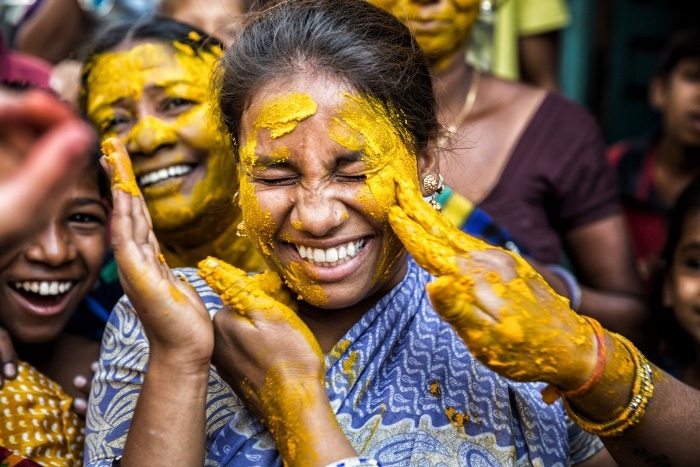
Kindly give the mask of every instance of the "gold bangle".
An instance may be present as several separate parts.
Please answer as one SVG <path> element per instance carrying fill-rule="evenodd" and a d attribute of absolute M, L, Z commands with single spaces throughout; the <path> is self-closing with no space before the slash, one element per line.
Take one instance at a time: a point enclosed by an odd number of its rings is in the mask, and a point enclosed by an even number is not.
<path fill-rule="evenodd" d="M 628 429 L 637 424 L 643 418 L 653 393 L 652 367 L 642 353 L 627 339 L 617 333 L 610 333 L 611 337 L 623 344 L 633 358 L 635 369 L 635 378 L 630 401 L 619 416 L 612 420 L 601 422 L 595 422 L 577 414 L 565 396 L 563 400 L 564 405 L 571 419 L 585 431 L 601 437 L 618 436 L 622 434 Z"/>

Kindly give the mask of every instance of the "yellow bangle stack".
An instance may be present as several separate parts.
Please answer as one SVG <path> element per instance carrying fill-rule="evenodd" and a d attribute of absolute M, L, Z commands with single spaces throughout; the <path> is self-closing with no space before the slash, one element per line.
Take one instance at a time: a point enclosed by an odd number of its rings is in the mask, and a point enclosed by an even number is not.
<path fill-rule="evenodd" d="M 571 419 L 584 430 L 592 434 L 603 437 L 618 436 L 639 422 L 644 415 L 653 393 L 653 383 L 651 366 L 645 357 L 631 342 L 621 335 L 614 333 L 610 333 L 611 337 L 623 344 L 633 358 L 635 369 L 635 379 L 630 402 L 615 419 L 603 422 L 597 422 L 589 420 L 577 414 L 571 406 L 566 397 L 563 398 L 564 405 Z"/>

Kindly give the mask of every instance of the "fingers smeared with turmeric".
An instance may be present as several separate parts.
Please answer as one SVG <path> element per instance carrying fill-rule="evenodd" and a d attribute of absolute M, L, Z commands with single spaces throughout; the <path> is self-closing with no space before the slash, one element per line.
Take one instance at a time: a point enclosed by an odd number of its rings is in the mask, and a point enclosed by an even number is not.
<path fill-rule="evenodd" d="M 445 321 L 451 324 L 475 356 L 485 364 L 506 377 L 521 381 L 546 381 L 565 388 L 575 384 L 587 374 L 587 362 L 583 365 L 570 357 L 585 348 L 589 350 L 596 344 L 589 324 L 569 309 L 567 300 L 557 295 L 525 260 L 511 252 L 494 247 L 457 229 L 444 219 L 422 199 L 419 192 L 408 183 L 397 180 L 398 206 L 393 207 L 388 215 L 393 229 L 418 264 L 438 278 L 427 287 L 432 304 Z"/>
<path fill-rule="evenodd" d="M 215 258 L 209 257 L 198 264 L 199 274 L 222 299 L 223 303 L 241 315 L 254 319 L 254 313 L 264 313 L 267 320 L 277 318 L 285 320 L 302 333 L 315 346 L 314 350 L 319 355 L 323 355 L 316 340 L 307 327 L 296 314 L 297 304 L 287 290 L 279 276 L 275 272 L 267 271 L 260 274 L 249 275 L 244 271 Z"/>
<path fill-rule="evenodd" d="M 102 144 L 102 151 L 108 164 L 112 182 L 112 187 L 130 194 L 133 196 L 139 196 L 140 192 L 134 174 L 130 158 L 128 153 L 122 142 L 117 138 L 108 138 Z"/>
<path fill-rule="evenodd" d="M 198 264 L 199 274 L 210 286 L 217 293 L 221 296 L 224 304 L 232 306 L 243 290 L 248 291 L 243 295 L 250 297 L 259 294 L 265 294 L 271 299 L 278 302 L 294 311 L 297 309 L 297 304 L 283 284 L 282 280 L 276 273 L 268 271 L 258 274 L 249 275 L 243 270 L 235 267 L 225 262 L 209 256 Z"/>

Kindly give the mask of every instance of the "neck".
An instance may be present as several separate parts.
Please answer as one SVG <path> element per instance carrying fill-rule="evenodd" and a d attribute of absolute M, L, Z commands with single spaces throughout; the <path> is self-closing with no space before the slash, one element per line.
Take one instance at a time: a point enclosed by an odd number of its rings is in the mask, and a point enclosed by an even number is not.
<path fill-rule="evenodd" d="M 462 110 L 471 85 L 474 71 L 466 62 L 464 57 L 465 49 L 459 49 L 445 64 L 443 68 L 433 67 L 433 71 L 435 80 L 435 89 L 438 105 L 438 112 L 441 124 L 448 128 L 453 122 L 455 118 Z"/>
<path fill-rule="evenodd" d="M 248 239 L 236 235 L 238 224 L 243 220 L 240 211 L 236 207 L 235 211 L 219 212 L 215 215 L 216 219 L 211 222 L 201 221 L 196 222 L 202 227 L 190 229 L 181 229 L 178 234 L 171 236 L 158 234 L 162 252 L 167 262 L 170 267 L 196 267 L 199 262 L 208 256 L 212 256 L 248 272 L 267 270 L 265 263 L 257 253 Z"/>

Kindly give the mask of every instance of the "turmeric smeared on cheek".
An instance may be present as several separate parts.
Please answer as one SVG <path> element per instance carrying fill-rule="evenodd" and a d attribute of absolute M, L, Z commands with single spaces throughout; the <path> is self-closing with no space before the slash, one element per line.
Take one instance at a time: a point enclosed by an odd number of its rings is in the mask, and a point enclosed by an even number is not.
<path fill-rule="evenodd" d="M 103 138 L 119 136 L 126 145 L 132 144 L 146 152 L 159 147 L 181 144 L 189 147 L 193 154 L 204 154 L 207 159 L 202 165 L 201 179 L 183 192 L 182 184 L 172 183 L 166 186 L 145 187 L 143 191 L 156 230 L 164 229 L 173 230 L 200 218 L 214 206 L 227 202 L 235 188 L 235 171 L 228 157 L 231 150 L 230 143 L 218 128 L 209 104 L 208 83 L 214 65 L 221 55 L 220 49 L 212 48 L 195 51 L 189 44 L 175 42 L 170 44 L 158 43 L 143 43 L 125 51 L 103 53 L 90 63 L 86 91 L 88 117 L 98 128 Z M 186 99 L 192 106 L 171 118 L 160 115 L 137 115 L 137 105 L 143 100 L 145 89 L 158 89 L 166 98 Z M 130 122 L 124 127 L 114 124 L 116 118 Z M 174 164 L 183 159 L 181 155 L 167 162 Z"/>
<path fill-rule="evenodd" d="M 366 185 L 357 195 L 356 200 L 365 207 L 365 212 L 385 226 L 383 234 L 385 239 L 379 265 L 373 278 L 373 284 L 381 283 L 394 273 L 397 264 L 403 261 L 403 257 L 400 253 L 404 247 L 387 222 L 389 208 L 397 204 L 395 184 L 395 180 L 403 180 L 417 188 L 418 180 L 416 155 L 405 146 L 410 139 L 397 115 L 389 111 L 377 99 L 346 93 L 344 101 L 338 110 L 339 116 L 331 127 L 329 136 L 336 142 L 352 151 L 362 152 L 366 168 Z"/>
<path fill-rule="evenodd" d="M 256 248 L 269 264 L 282 275 L 288 286 L 298 294 L 299 298 L 317 306 L 325 305 L 328 301 L 324 291 L 306 273 L 304 268 L 294 262 L 288 265 L 283 265 L 274 252 L 274 238 L 277 228 L 269 211 L 262 209 L 255 192 L 255 187 L 245 174 L 252 172 L 257 162 L 256 151 L 261 130 L 268 130 L 271 138 L 276 139 L 288 134 L 295 129 L 298 123 L 317 113 L 317 105 L 310 95 L 299 93 L 290 94 L 264 102 L 260 106 L 251 130 L 245 135 L 244 144 L 239 150 L 242 170 L 240 176 L 240 196 L 244 219 L 249 236 Z M 273 154 L 274 162 L 283 162 L 290 156 L 290 150 L 285 147 L 276 147 Z"/>

